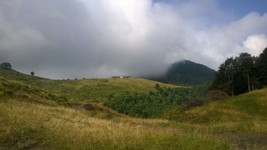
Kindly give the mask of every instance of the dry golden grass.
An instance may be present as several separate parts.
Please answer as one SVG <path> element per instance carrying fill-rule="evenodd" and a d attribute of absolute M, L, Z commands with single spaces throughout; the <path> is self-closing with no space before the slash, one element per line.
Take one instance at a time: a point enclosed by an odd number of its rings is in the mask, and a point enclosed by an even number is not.
<path fill-rule="evenodd" d="M 156 119 L 138 119 L 126 117 L 110 119 L 104 119 L 92 117 L 84 110 L 76 110 L 60 106 L 51 106 L 14 100 L 1 100 L 0 105 L 0 148 L 5 149 L 28 149 L 32 148 L 49 149 L 167 149 L 165 148 L 174 149 L 180 148 L 185 149 L 193 149 L 197 148 L 202 149 L 211 149 L 218 147 L 227 149 L 230 146 L 225 142 L 221 140 L 215 140 L 207 134 L 187 133 L 182 126 L 178 125 L 166 120 Z"/>

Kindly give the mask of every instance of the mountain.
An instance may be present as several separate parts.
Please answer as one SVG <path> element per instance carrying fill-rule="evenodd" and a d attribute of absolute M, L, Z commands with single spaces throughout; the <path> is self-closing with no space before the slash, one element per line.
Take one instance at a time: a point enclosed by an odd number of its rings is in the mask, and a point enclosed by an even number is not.
<path fill-rule="evenodd" d="M 172 64 L 170 67 L 167 71 L 165 75 L 158 77 L 148 77 L 148 79 L 152 79 L 153 80 L 162 82 L 170 84 L 183 85 L 196 85 L 204 83 L 208 83 L 212 82 L 213 79 L 215 74 L 215 71 L 204 65 L 200 64 L 188 60 L 185 60 Z"/>

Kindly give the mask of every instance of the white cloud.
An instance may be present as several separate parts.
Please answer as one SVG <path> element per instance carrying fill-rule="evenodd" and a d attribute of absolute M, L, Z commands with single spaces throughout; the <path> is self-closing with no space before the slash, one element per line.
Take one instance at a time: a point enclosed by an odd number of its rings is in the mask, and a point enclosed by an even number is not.
<path fill-rule="evenodd" d="M 260 14 L 256 12 L 252 12 L 241 18 L 235 20 L 226 12 L 220 9 L 216 0 L 202 0 L 177 1 L 174 3 L 160 2 L 154 2 L 151 0 L 96 0 L 47 0 L 43 1 L 31 0 L 24 0 L 23 3 L 17 0 L 0 1 L 0 59 L 4 61 L 11 61 L 13 65 L 18 69 L 27 72 L 33 69 L 37 74 L 54 78 L 93 77 L 103 77 L 117 74 L 138 75 L 152 75 L 163 73 L 169 64 L 183 59 L 187 59 L 207 65 L 215 69 L 228 57 L 233 56 L 246 51 L 256 54 L 262 46 L 259 46 L 266 40 L 267 28 L 267 14 Z"/>
<path fill-rule="evenodd" d="M 259 34 L 261 35 L 252 35 L 248 37 L 244 42 L 243 40 L 243 45 L 245 49 L 246 49 L 248 53 L 252 54 L 254 56 L 259 56 L 260 52 L 261 54 L 262 52 L 267 46 L 267 36 L 263 34 Z"/>

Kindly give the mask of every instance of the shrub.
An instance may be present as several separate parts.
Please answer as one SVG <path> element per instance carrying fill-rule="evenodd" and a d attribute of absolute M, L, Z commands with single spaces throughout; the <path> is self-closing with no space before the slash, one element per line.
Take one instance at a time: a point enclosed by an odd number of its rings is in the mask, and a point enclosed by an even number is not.
<path fill-rule="evenodd" d="M 210 101 L 219 100 L 224 99 L 230 96 L 226 93 L 222 91 L 218 90 L 212 90 L 208 92 L 206 96 L 206 99 Z"/>
<path fill-rule="evenodd" d="M 204 98 L 196 98 L 198 99 L 194 99 L 190 101 L 187 101 L 182 104 L 182 108 L 188 108 L 195 107 L 203 105 L 205 101 Z"/>
<path fill-rule="evenodd" d="M 83 108 L 90 111 L 91 110 L 95 110 L 95 107 L 91 104 L 87 103 L 89 104 L 85 104 L 84 103 Z"/>
<path fill-rule="evenodd" d="M 5 89 L 4 91 L 4 95 L 7 96 L 14 96 L 15 94 L 15 92 L 13 90 L 9 89 Z"/>

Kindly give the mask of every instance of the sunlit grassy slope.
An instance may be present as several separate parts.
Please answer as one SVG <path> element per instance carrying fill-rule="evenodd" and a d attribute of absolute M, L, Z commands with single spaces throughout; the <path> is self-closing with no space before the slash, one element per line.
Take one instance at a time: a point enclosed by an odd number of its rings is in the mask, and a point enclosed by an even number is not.
<path fill-rule="evenodd" d="M 164 87 L 171 87 L 173 88 L 177 86 L 160 83 L 153 81 L 137 78 L 128 78 L 124 79 L 93 79 L 73 80 L 61 81 L 57 81 L 53 82 L 58 86 L 49 87 L 57 93 L 61 94 L 62 93 L 66 93 L 65 95 L 73 99 L 79 100 L 88 101 L 100 102 L 107 99 L 110 96 L 118 95 L 123 93 L 127 91 L 128 92 L 148 92 L 151 90 L 155 90 L 154 87 L 156 83 L 157 83 Z"/>
<path fill-rule="evenodd" d="M 41 90 L 48 91 L 55 96 L 63 97 L 66 99 L 77 102 L 102 102 L 106 100 L 109 96 L 116 95 L 126 92 L 147 92 L 153 90 L 155 90 L 154 87 L 157 83 L 162 87 L 166 87 L 173 88 L 177 86 L 156 82 L 154 81 L 137 78 L 115 79 L 107 78 L 109 79 L 92 79 L 70 80 L 51 80 L 43 78 L 23 74 L 13 70 L 0 69 L 0 77 L 10 80 L 14 80 L 31 86 L 37 89 Z"/>
<path fill-rule="evenodd" d="M 110 118 L 91 117 L 93 115 L 84 110 L 77 110 L 59 106 L 51 106 L 14 100 L 9 99 L 0 102 L 0 149 L 152 149 L 214 149 L 218 148 L 223 149 L 227 149 L 231 146 L 223 140 L 214 138 L 205 134 L 188 133 L 184 131 L 177 125 L 173 125 L 170 121 L 164 120 L 150 120 L 136 119 L 124 117 Z"/>
<path fill-rule="evenodd" d="M 174 109 L 164 114 L 165 119 L 140 119 L 127 117 L 101 105 L 102 104 L 92 103 L 91 98 L 85 99 L 85 95 L 77 98 L 82 92 L 81 88 L 85 86 L 91 86 L 99 89 L 90 89 L 94 98 L 98 98 L 102 101 L 109 94 L 115 94 L 124 90 L 141 92 L 154 89 L 155 82 L 139 79 L 101 79 L 57 81 L 24 75 L 14 72 L 2 71 L 0 78 L 0 149 L 193 149 L 267 149 L 267 89 L 260 90 L 219 101 L 215 101 L 203 106 L 187 109 Z M 76 107 L 61 104 L 64 98 L 90 102 L 94 109 L 87 110 L 80 105 Z M 94 92 L 106 90 L 106 86 L 111 86 L 113 93 L 104 94 L 99 92 L 100 96 L 94 93 Z M 69 89 L 74 91 L 69 93 L 63 90 Z M 170 85 L 162 85 L 162 86 L 173 87 Z"/>
<path fill-rule="evenodd" d="M 188 109 L 183 108 L 179 108 L 175 109 L 169 111 L 164 114 L 164 118 L 172 120 L 181 122 L 185 124 L 189 124 L 194 126 L 194 129 L 198 128 L 203 131 L 217 135 L 221 135 L 230 139 L 234 143 L 239 146 L 236 148 L 245 149 L 267 149 L 267 88 L 263 89 L 254 91 L 253 92 L 234 97 L 232 97 L 219 101 L 212 102 L 206 105 Z"/>
<path fill-rule="evenodd" d="M 232 97 L 219 101 L 212 102 L 206 105 L 189 109 L 178 108 L 165 113 L 165 117 L 182 121 L 193 123 L 204 124 L 208 124 L 224 122 L 238 122 L 243 121 L 248 122 L 256 120 L 261 121 L 267 122 L 267 88 L 255 91 L 235 97 Z"/>

